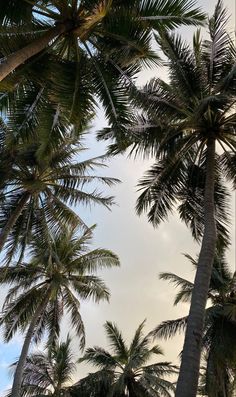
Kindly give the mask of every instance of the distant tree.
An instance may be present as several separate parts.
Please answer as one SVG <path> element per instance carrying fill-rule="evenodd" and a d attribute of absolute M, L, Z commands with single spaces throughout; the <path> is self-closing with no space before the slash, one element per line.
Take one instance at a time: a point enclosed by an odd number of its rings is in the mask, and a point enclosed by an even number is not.
<path fill-rule="evenodd" d="M 57 341 L 52 347 L 48 349 L 46 353 L 36 352 L 30 355 L 27 359 L 24 369 L 21 391 L 21 396 L 34 397 L 38 396 L 67 397 L 69 396 L 69 385 L 72 381 L 72 376 L 76 368 L 74 357 L 72 353 L 70 336 L 69 338 L 68 336 L 65 342 L 61 342 Z"/>
<path fill-rule="evenodd" d="M 100 347 L 87 348 L 85 354 L 78 362 L 86 362 L 100 369 L 98 371 L 89 375 L 72 388 L 72 396 L 86 396 L 123 397 L 164 396 L 169 397 L 174 389 L 174 384 L 164 378 L 177 373 L 177 368 L 168 362 L 160 362 L 147 365 L 147 363 L 153 356 L 163 354 L 158 345 L 151 346 L 152 336 L 149 334 L 144 337 L 143 332 L 144 322 L 139 326 L 129 347 L 126 344 L 116 325 L 106 321 L 105 330 L 112 349 L 112 354 Z"/>
<path fill-rule="evenodd" d="M 80 300 L 92 299 L 96 302 L 109 299 L 109 292 L 103 281 L 94 274 L 100 269 L 120 265 L 117 256 L 110 251 L 102 249 L 97 249 L 90 251 L 88 245 L 91 241 L 93 228 L 89 229 L 78 237 L 74 229 L 62 229 L 57 233 L 51 233 L 50 240 L 44 234 L 38 235 L 31 245 L 30 258 L 29 263 L 25 263 L 15 266 L 1 267 L 0 282 L 11 285 L 5 300 L 0 320 L 0 324 L 3 328 L 3 334 L 6 342 L 12 339 L 17 331 L 24 332 L 25 338 L 20 357 L 15 372 L 12 390 L 12 395 L 16 397 L 20 396 L 22 377 L 27 356 L 32 339 L 36 342 L 40 341 L 45 331 L 48 335 L 48 344 L 51 349 L 60 331 L 60 323 L 64 313 L 68 313 L 71 319 L 71 324 L 80 339 L 80 347 L 84 348 L 85 340 L 84 326 L 80 312 Z"/>

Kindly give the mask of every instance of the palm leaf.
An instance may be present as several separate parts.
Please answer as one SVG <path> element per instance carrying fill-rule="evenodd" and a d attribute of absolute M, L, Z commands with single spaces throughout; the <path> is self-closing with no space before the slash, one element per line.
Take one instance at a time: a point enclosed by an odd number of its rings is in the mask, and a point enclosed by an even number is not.
<path fill-rule="evenodd" d="M 164 338 L 165 339 L 170 338 L 174 336 L 178 333 L 182 333 L 185 329 L 187 325 L 187 317 L 183 317 L 178 319 L 172 320 L 168 320 L 163 322 L 152 331 L 153 336 L 156 337 Z"/>
<path fill-rule="evenodd" d="M 108 321 L 105 324 L 105 330 L 109 340 L 111 346 L 115 353 L 121 360 L 125 360 L 127 357 L 128 351 L 124 340 L 123 339 L 122 335 L 118 329 L 116 325 Z"/>

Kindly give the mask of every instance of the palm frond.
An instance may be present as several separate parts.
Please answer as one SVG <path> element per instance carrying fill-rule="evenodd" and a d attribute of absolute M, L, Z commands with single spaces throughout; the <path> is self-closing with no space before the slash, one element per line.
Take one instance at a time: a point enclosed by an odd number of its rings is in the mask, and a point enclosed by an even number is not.
<path fill-rule="evenodd" d="M 177 294 L 174 301 L 174 305 L 176 305 L 180 302 L 189 302 L 191 298 L 193 287 L 193 283 L 189 282 L 189 281 L 178 276 L 172 273 L 168 273 L 164 272 L 166 273 L 160 273 L 159 278 L 163 280 L 166 280 L 173 284 L 174 284 L 175 287 L 180 287 L 180 291 Z"/>
<path fill-rule="evenodd" d="M 64 297 L 65 305 L 66 309 L 70 315 L 71 319 L 71 324 L 75 330 L 77 334 L 80 339 L 80 345 L 81 349 L 83 349 L 85 345 L 85 330 L 83 321 L 80 312 L 80 303 L 79 301 L 69 289 L 70 288 L 65 288 L 64 291 Z"/>
<path fill-rule="evenodd" d="M 214 87 L 215 84 L 219 82 L 222 77 L 222 70 L 221 65 L 224 65 L 226 59 L 228 54 L 229 48 L 229 44 L 231 44 L 231 39 L 229 35 L 226 30 L 226 26 L 228 19 L 226 10 L 223 6 L 222 0 L 218 0 L 213 17 L 209 21 L 210 41 L 205 40 L 204 45 L 204 54 L 207 60 L 208 64 L 208 80 L 211 87 Z"/>
<path fill-rule="evenodd" d="M 152 335 L 156 338 L 162 338 L 166 339 L 170 338 L 174 336 L 178 333 L 182 333 L 185 329 L 187 325 L 187 317 L 181 317 L 181 318 L 173 320 L 168 320 L 163 322 L 159 325 L 152 331 Z"/>
<path fill-rule="evenodd" d="M 79 362 L 81 362 L 85 361 L 94 365 L 95 366 L 102 368 L 106 368 L 111 369 L 116 367 L 117 363 L 115 359 L 106 351 L 104 349 L 97 347 L 93 347 L 95 348 L 90 348 L 86 349 L 84 356 L 80 359 L 79 358 Z"/>
<path fill-rule="evenodd" d="M 126 359 L 128 354 L 128 350 L 124 340 L 121 333 L 115 324 L 112 323 L 108 321 L 104 325 L 106 333 L 111 346 L 114 352 L 121 360 L 125 360 Z"/>

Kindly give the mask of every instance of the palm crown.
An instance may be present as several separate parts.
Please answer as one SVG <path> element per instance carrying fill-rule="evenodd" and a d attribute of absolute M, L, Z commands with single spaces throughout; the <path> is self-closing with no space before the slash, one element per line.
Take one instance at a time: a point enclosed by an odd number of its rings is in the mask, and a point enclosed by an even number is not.
<path fill-rule="evenodd" d="M 89 56 L 94 53 L 104 57 L 109 56 L 120 65 L 130 65 L 135 58 L 145 59 L 146 53 L 149 54 L 150 48 L 151 33 L 153 29 L 157 30 L 164 26 L 170 28 L 185 24 L 198 24 L 204 22 L 204 14 L 197 8 L 193 8 L 194 2 L 175 0 L 171 2 L 132 0 L 128 3 L 122 0 L 74 0 L 66 2 L 59 0 L 45 1 L 43 5 L 42 1 L 16 0 L 11 0 L 1 7 L 0 19 L 3 25 L 3 31 L 8 42 L 1 42 L 1 51 L 7 56 L 20 47 L 22 48 L 22 38 L 29 42 L 47 32 L 60 25 L 61 29 L 55 31 L 55 37 L 59 38 L 54 42 L 47 41 L 52 52 L 64 59 L 79 60 L 79 55 L 85 51 Z M 116 47 L 117 52 L 114 54 L 113 48 Z M 25 31 L 27 32 L 28 40 L 26 38 Z M 16 33 L 13 38 L 11 33 Z M 74 58 L 77 53 L 78 58 Z"/>
<path fill-rule="evenodd" d="M 50 395 L 56 397 L 62 396 L 67 397 L 69 396 L 68 386 L 72 381 L 72 377 L 76 367 L 71 347 L 71 340 L 68 335 L 65 342 L 61 342 L 57 341 L 54 346 L 45 353 L 41 352 L 32 353 L 28 358 L 24 370 L 21 393 L 21 396 L 46 396 Z"/>
<path fill-rule="evenodd" d="M 112 204 L 113 198 L 109 196 L 103 196 L 93 185 L 98 182 L 108 185 L 114 184 L 117 180 L 113 178 L 94 175 L 94 168 L 104 166 L 105 156 L 79 161 L 83 148 L 76 143 L 77 139 L 69 129 L 64 128 L 59 119 L 55 122 L 54 115 L 51 111 L 44 115 L 44 121 L 39 124 L 30 120 L 31 131 L 27 130 L 28 134 L 18 135 L 17 125 L 21 125 L 23 130 L 24 123 L 29 124 L 24 118 L 23 122 L 17 115 L 11 117 L 6 125 L 3 121 L 1 127 L 1 156 L 0 165 L 2 170 L 1 177 L 1 196 L 0 225 L 1 229 L 0 244 L 2 249 L 8 238 L 7 253 L 9 262 L 19 247 L 22 251 L 22 256 L 26 245 L 30 240 L 32 233 L 37 233 L 43 230 L 57 230 L 62 225 L 73 226 L 83 223 L 82 219 L 68 205 L 73 206 L 79 204 L 89 205 L 93 203 L 98 203 L 108 207 Z M 48 131 L 52 131 L 46 139 Z M 18 117 L 21 121 L 17 124 Z M 86 186 L 92 186 L 88 190 Z"/>
<path fill-rule="evenodd" d="M 227 217 L 227 196 L 225 188 L 222 182 L 222 175 L 235 182 L 234 168 L 235 156 L 235 134 L 236 116 L 234 109 L 236 90 L 236 84 L 235 47 L 226 31 L 227 16 L 220 0 L 214 14 L 209 23 L 210 40 L 201 41 L 200 30 L 194 35 L 193 49 L 178 36 L 163 32 L 157 40 L 166 56 L 169 73 L 169 79 L 168 83 L 158 78 L 152 80 L 141 90 L 133 89 L 134 103 L 145 109 L 146 113 L 136 119 L 126 130 L 121 141 L 119 134 L 111 128 L 100 133 L 100 137 L 114 138 L 116 143 L 112 150 L 122 150 L 126 147 L 132 146 L 132 152 L 154 156 L 156 162 L 139 183 L 139 187 L 142 192 L 137 202 L 137 214 L 148 211 L 148 220 L 155 226 L 165 219 L 177 204 L 181 218 L 190 226 L 194 236 L 198 239 L 203 234 L 203 196 L 206 171 L 206 148 L 207 142 L 211 137 L 218 143 L 220 150 L 216 160 L 215 183 L 215 193 L 216 215 L 218 222 L 218 231 L 222 233 Z"/>
<path fill-rule="evenodd" d="M 63 314 L 66 313 L 70 316 L 71 324 L 80 340 L 80 347 L 83 348 L 85 343 L 85 336 L 84 325 L 80 313 L 80 300 L 92 299 L 97 302 L 109 299 L 109 292 L 103 281 L 94 274 L 99 268 L 115 266 L 119 265 L 119 261 L 116 255 L 107 250 L 98 249 L 89 251 L 88 246 L 91 240 L 93 228 L 88 229 L 78 237 L 75 228 L 69 228 L 61 227 L 58 233 L 52 231 L 49 235 L 45 229 L 31 241 L 31 262 L 18 265 L 2 267 L 1 283 L 6 283 L 11 285 L 3 306 L 3 311 L 0 319 L 0 323 L 3 327 L 5 340 L 9 341 L 17 331 L 25 332 L 25 337 L 19 360 L 17 364 L 12 387 L 12 395 L 20 396 L 24 368 L 31 342 L 40 340 L 46 330 L 48 337 L 48 345 L 53 347 L 60 331 L 60 324 Z"/>
<path fill-rule="evenodd" d="M 125 87 L 131 77 L 136 75 L 142 65 L 155 62 L 157 57 L 153 52 L 151 43 L 153 31 L 158 30 L 162 27 L 171 28 L 184 24 L 198 24 L 204 22 L 204 16 L 199 9 L 193 8 L 193 2 L 188 0 L 163 1 L 159 0 L 151 1 L 132 0 L 127 1 L 119 0 L 73 0 L 69 1 L 11 0 L 1 6 L 0 19 L 2 23 L 0 46 L 1 57 L 6 59 L 0 67 L 0 79 L 6 77 L 11 71 L 16 70 L 1 84 L 2 90 L 13 90 L 21 84 L 29 80 L 37 82 L 44 86 L 50 93 L 50 98 L 60 104 L 73 121 L 80 122 L 84 120 L 94 105 L 94 92 L 98 97 L 106 110 L 106 115 L 113 124 L 127 122 L 130 113 L 127 108 L 127 91 Z"/>
<path fill-rule="evenodd" d="M 6 297 L 1 318 L 1 324 L 4 329 L 5 340 L 9 341 L 18 330 L 24 331 L 28 326 L 37 308 L 41 306 L 40 318 L 37 319 L 34 331 L 34 340 L 40 340 L 45 329 L 48 330 L 50 344 L 54 341 L 59 332 L 59 325 L 64 312 L 68 312 L 73 326 L 81 340 L 81 346 L 84 347 L 84 326 L 80 314 L 80 300 L 92 299 L 98 302 L 103 299 L 108 300 L 109 292 L 102 280 L 94 274 L 97 270 L 106 267 L 117 266 L 119 262 L 117 256 L 108 250 L 98 249 L 89 251 L 88 246 L 91 240 L 93 227 L 78 237 L 73 229 L 62 229 L 58 234 L 52 233 L 50 244 L 47 237 L 43 235 L 32 243 L 30 253 L 32 261 L 16 266 L 2 268 L 1 282 L 12 285 Z"/>
<path fill-rule="evenodd" d="M 233 109 L 235 98 L 235 87 L 236 69 L 234 61 L 235 57 L 235 50 L 225 30 L 226 17 L 224 11 L 219 6 L 209 25 L 210 29 L 211 40 L 202 43 L 198 33 L 194 39 L 194 47 L 193 51 L 178 37 L 162 36 L 162 47 L 169 60 L 170 80 L 169 84 L 157 79 L 148 84 L 144 90 L 150 105 L 150 113 L 159 119 L 159 126 L 150 129 L 147 139 L 141 140 L 140 149 L 153 151 L 159 160 L 147 174 L 140 183 L 140 188 L 144 190 L 137 203 L 137 212 L 149 209 L 149 220 L 156 226 L 174 206 L 177 199 L 181 202 L 179 208 L 180 215 L 191 228 L 195 237 L 201 236 L 203 229 L 203 192 L 205 176 L 206 158 L 205 146 L 209 138 L 214 137 L 225 153 L 217 158 L 216 186 L 215 200 L 217 208 L 218 224 L 218 230 L 221 231 L 224 220 L 227 216 L 226 211 L 221 212 L 223 205 L 225 193 L 221 178 L 222 174 L 234 180 L 232 169 L 235 149 L 235 128 L 236 118 Z M 150 124 L 155 125 L 155 118 Z"/>
<path fill-rule="evenodd" d="M 176 373 L 176 368 L 167 362 L 161 362 L 147 365 L 147 363 L 153 356 L 162 354 L 161 348 L 157 345 L 151 347 L 151 335 L 143 335 L 144 322 L 139 326 L 129 347 L 128 347 L 116 325 L 106 321 L 105 327 L 106 333 L 112 349 L 112 354 L 100 347 L 88 348 L 80 362 L 85 361 L 100 369 L 98 371 L 81 380 L 75 387 L 74 395 L 84 395 L 123 396 L 131 396 L 135 397 L 148 396 L 170 396 L 170 391 L 174 389 L 174 385 L 164 377 Z"/>

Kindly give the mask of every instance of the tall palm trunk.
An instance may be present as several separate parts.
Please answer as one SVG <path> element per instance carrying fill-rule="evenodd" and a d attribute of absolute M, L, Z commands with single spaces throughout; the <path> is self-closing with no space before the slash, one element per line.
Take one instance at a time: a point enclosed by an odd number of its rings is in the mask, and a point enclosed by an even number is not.
<path fill-rule="evenodd" d="M 207 140 L 206 169 L 205 191 L 204 198 L 204 232 L 194 285 L 188 319 L 179 377 L 175 397 L 196 397 L 197 393 L 199 373 L 203 331 L 205 315 L 205 310 L 213 263 L 215 253 L 217 233 L 216 232 L 214 195 L 215 175 L 215 139 L 211 138 Z"/>
<path fill-rule="evenodd" d="M 46 297 L 42 303 L 41 301 L 35 312 L 27 332 L 21 352 L 19 360 L 15 371 L 12 389 L 11 396 L 12 397 L 20 397 L 21 395 L 21 387 L 24 368 L 28 354 L 29 349 L 30 345 L 35 329 L 37 323 L 46 306 L 48 302 L 48 298 L 49 296 L 47 291 L 46 296 Z"/>
<path fill-rule="evenodd" d="M 131 376 L 131 378 L 127 380 L 127 384 L 128 394 L 129 397 L 137 397 L 137 394 L 135 390 L 135 378 L 134 380 Z"/>
<path fill-rule="evenodd" d="M 34 41 L 21 49 L 13 53 L 7 57 L 5 61 L 0 64 L 0 81 L 1 81 L 19 66 L 21 65 L 35 55 L 36 55 L 47 47 L 50 43 L 54 39 L 72 28 L 72 22 L 66 22 L 57 25 L 57 26 L 49 30 L 39 38 L 34 40 Z"/>
<path fill-rule="evenodd" d="M 2 229 L 0 235 L 0 252 L 1 252 L 8 236 L 12 228 L 15 224 L 17 220 L 21 214 L 24 207 L 26 203 L 29 198 L 30 194 L 28 193 L 24 193 L 26 194 L 23 194 L 17 205 L 17 206 L 10 216 L 6 224 Z"/>

